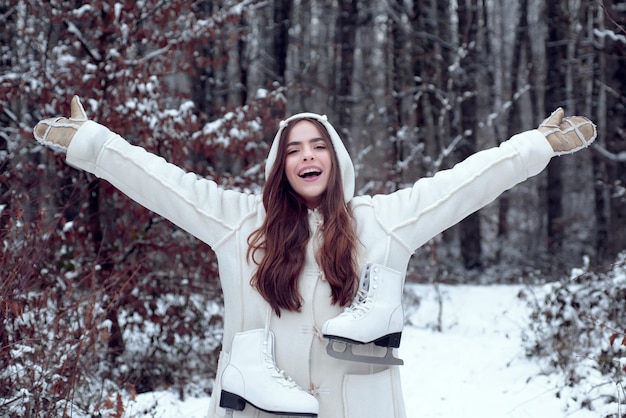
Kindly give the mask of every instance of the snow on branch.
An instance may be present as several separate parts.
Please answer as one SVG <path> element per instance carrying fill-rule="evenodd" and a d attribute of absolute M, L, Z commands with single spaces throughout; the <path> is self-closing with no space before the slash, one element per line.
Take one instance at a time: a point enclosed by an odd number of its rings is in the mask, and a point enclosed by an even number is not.
<path fill-rule="evenodd" d="M 133 66 L 142 64 L 150 60 L 165 54 L 170 50 L 172 45 L 170 44 L 165 47 L 149 52 L 145 55 L 137 59 L 127 60 L 123 61 L 126 65 Z"/>
<path fill-rule="evenodd" d="M 603 158 L 612 162 L 618 163 L 622 163 L 626 162 L 626 151 L 622 151 L 617 153 L 614 153 L 608 150 L 604 147 L 596 142 L 593 146 L 593 149 L 599 153 Z"/>
<path fill-rule="evenodd" d="M 607 37 L 617 42 L 621 43 L 626 44 L 626 37 L 625 35 L 617 34 L 613 31 L 608 29 L 601 30 L 596 28 L 593 32 L 596 37 L 601 38 L 607 38 Z"/>
<path fill-rule="evenodd" d="M 216 23 L 220 23 L 227 19 L 228 17 L 233 16 L 241 15 L 247 6 L 256 4 L 257 0 L 245 0 L 240 2 L 236 2 L 235 4 L 229 5 L 219 10 L 209 19 L 200 20 L 194 25 L 193 32 L 206 28 L 210 28 L 214 27 Z"/>
<path fill-rule="evenodd" d="M 98 62 L 102 61 L 102 57 L 97 50 L 90 47 L 83 35 L 81 31 L 71 22 L 65 21 L 69 32 L 75 35 L 91 57 Z"/>
<path fill-rule="evenodd" d="M 457 135 L 448 146 L 443 149 L 436 160 L 433 165 L 438 169 L 442 164 L 444 159 L 453 153 L 458 146 L 461 141 L 465 138 L 465 135 Z"/>
<path fill-rule="evenodd" d="M 513 105 L 513 103 L 520 99 L 521 96 L 530 90 L 531 87 L 530 84 L 525 84 L 527 85 L 522 86 L 519 90 L 514 93 L 512 99 L 507 101 L 503 103 L 500 109 L 496 112 L 491 113 L 488 117 L 486 122 L 486 126 L 494 126 L 494 121 L 498 119 L 502 114 L 510 109 Z"/>

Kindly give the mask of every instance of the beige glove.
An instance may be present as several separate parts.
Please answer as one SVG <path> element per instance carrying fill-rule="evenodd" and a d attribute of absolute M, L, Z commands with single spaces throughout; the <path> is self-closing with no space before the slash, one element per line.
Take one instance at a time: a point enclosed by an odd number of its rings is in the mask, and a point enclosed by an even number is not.
<path fill-rule="evenodd" d="M 546 119 L 541 123 L 537 129 L 544 135 L 550 144 L 556 155 L 561 155 L 573 153 L 581 149 L 589 146 L 595 139 L 597 135 L 597 128 L 588 118 L 581 116 L 564 117 L 564 112 L 562 108 L 558 108 Z"/>
<path fill-rule="evenodd" d="M 70 118 L 59 117 L 41 120 L 33 129 L 33 133 L 36 140 L 40 143 L 49 147 L 63 151 L 66 151 L 77 130 L 88 120 L 84 109 L 78 96 L 74 96 L 71 101 L 71 114 Z"/>

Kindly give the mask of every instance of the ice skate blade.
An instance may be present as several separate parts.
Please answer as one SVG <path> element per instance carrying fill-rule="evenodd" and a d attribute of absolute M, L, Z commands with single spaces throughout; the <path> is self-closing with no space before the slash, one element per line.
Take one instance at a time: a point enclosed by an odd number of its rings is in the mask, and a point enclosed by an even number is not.
<path fill-rule="evenodd" d="M 316 417 L 319 415 L 315 413 L 299 412 L 272 411 L 261 408 L 257 406 L 240 396 L 230 392 L 222 390 L 219 403 L 220 407 L 237 411 L 243 411 L 247 403 L 259 410 L 267 413 L 279 416 L 304 417 Z"/>
<path fill-rule="evenodd" d="M 323 334 L 323 337 L 332 340 L 338 341 L 355 345 L 363 345 L 372 343 L 376 345 L 376 346 L 397 348 L 400 346 L 401 336 L 401 331 L 396 333 L 391 333 L 372 341 L 361 341 L 348 338 L 336 335 L 327 334 Z"/>
<path fill-rule="evenodd" d="M 327 353 L 332 357 L 343 360 L 363 363 L 385 365 L 403 365 L 404 361 L 403 360 L 393 356 L 393 347 L 387 347 L 387 351 L 384 357 L 359 355 L 353 353 L 352 348 L 355 344 L 330 338 L 326 348 Z M 345 344 L 345 348 L 342 350 L 337 350 L 333 345 L 338 342 Z M 357 343 L 361 345 L 363 344 Z"/>

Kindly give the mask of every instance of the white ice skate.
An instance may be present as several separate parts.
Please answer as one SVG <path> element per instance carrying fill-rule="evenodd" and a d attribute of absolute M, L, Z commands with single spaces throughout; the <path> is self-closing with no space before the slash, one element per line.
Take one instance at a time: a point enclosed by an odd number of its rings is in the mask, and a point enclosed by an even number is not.
<path fill-rule="evenodd" d="M 399 347 L 404 320 L 403 310 L 401 302 L 404 278 L 402 273 L 379 264 L 368 264 L 361 274 L 360 289 L 353 303 L 348 307 L 340 315 L 325 322 L 322 328 L 322 333 L 324 337 L 329 339 L 327 350 L 328 354 L 336 358 L 353 361 L 377 364 L 400 365 L 404 364 L 403 360 L 393 356 L 393 349 Z M 354 345 L 371 344 L 387 348 L 387 354 L 382 357 L 355 354 L 352 350 Z M 335 347 L 338 342 L 345 343 L 345 348 L 338 351 Z"/>
<path fill-rule="evenodd" d="M 228 363 L 221 377 L 221 386 L 220 407 L 237 411 L 243 410 L 247 403 L 258 409 L 271 414 L 285 416 L 316 417 L 319 409 L 318 401 L 314 396 L 304 390 L 276 366 L 274 359 L 274 336 L 271 331 L 262 329 L 237 333 L 234 338 Z"/>

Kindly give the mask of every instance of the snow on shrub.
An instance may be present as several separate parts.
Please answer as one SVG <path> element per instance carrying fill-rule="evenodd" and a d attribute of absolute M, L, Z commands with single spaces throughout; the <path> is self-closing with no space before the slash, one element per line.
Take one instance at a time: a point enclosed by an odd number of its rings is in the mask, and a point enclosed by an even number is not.
<path fill-rule="evenodd" d="M 525 337 L 528 356 L 538 358 L 545 362 L 547 373 L 558 371 L 564 373 L 565 379 L 559 396 L 570 396 L 581 406 L 596 410 L 619 411 L 619 403 L 625 402 L 624 381 L 626 349 L 626 312 L 625 308 L 626 294 L 626 253 L 620 255 L 614 264 L 608 267 L 591 269 L 586 265 L 582 268 L 572 270 L 570 275 L 559 282 L 546 285 L 542 290 L 543 294 L 530 299 L 532 310 L 530 327 Z M 612 412 L 607 412 L 604 417 L 618 417 Z"/>

